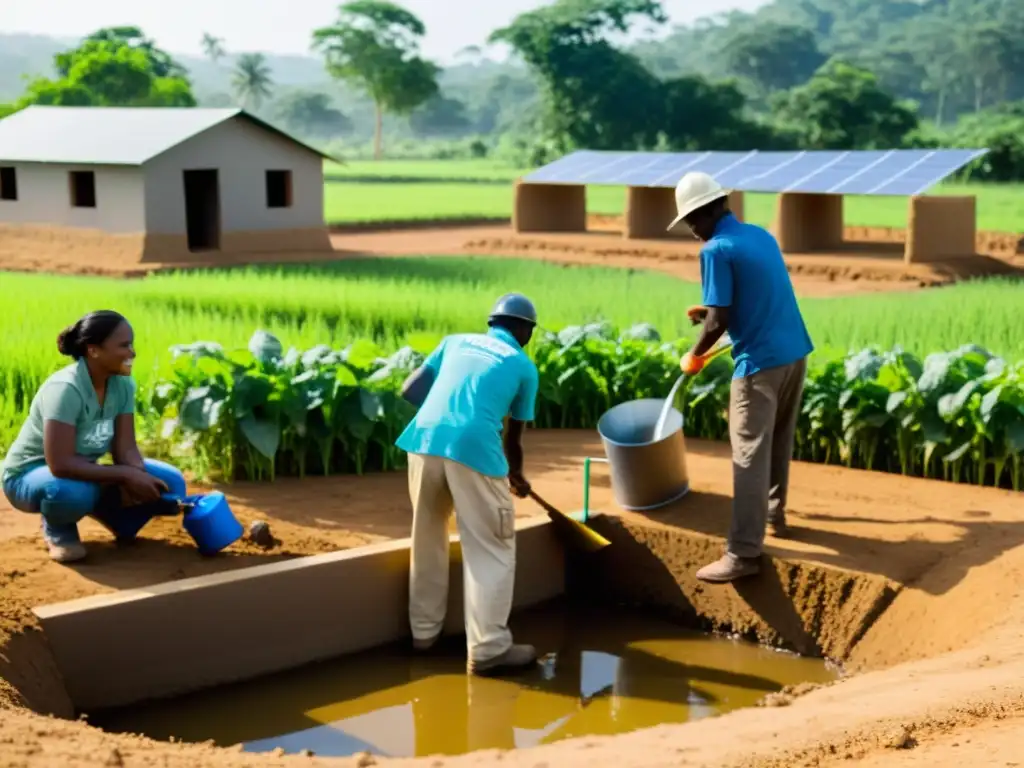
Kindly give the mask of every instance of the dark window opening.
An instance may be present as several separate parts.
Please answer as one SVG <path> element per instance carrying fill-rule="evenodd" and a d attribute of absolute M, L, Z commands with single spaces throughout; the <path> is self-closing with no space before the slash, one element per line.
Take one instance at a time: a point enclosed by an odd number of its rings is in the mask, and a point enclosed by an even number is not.
<path fill-rule="evenodd" d="M 0 200 L 15 201 L 18 199 L 17 188 L 17 177 L 15 167 L 0 167 Z"/>
<path fill-rule="evenodd" d="M 71 202 L 73 207 L 96 208 L 95 174 L 91 171 L 72 171 L 70 174 L 70 180 Z"/>
<path fill-rule="evenodd" d="M 266 195 L 268 208 L 286 208 L 292 206 L 292 172 L 287 170 L 267 170 L 266 175 Z"/>

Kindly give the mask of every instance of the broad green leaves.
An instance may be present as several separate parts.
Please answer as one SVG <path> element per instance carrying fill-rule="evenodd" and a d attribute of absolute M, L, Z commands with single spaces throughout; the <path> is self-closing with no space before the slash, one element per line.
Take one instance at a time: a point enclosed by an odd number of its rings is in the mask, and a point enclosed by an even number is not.
<path fill-rule="evenodd" d="M 931 354 L 923 362 L 897 348 L 885 353 L 871 348 L 848 356 L 841 366 L 834 361 L 811 372 L 806 385 L 802 418 L 798 438 L 798 456 L 830 462 L 837 452 L 849 466 L 899 471 L 908 474 L 1021 488 L 1024 426 L 1024 365 L 1012 366 L 975 345 L 966 345 L 952 352 Z"/>
<path fill-rule="evenodd" d="M 378 344 L 362 339 L 339 350 L 321 344 L 304 351 L 285 348 L 275 336 L 258 330 L 245 350 L 225 350 L 210 341 L 174 347 L 173 376 L 154 387 L 148 403 L 202 465 L 220 468 L 229 479 L 237 465 L 251 478 L 315 471 L 325 473 L 393 469 L 404 464 L 404 454 L 393 445 L 415 410 L 397 395 L 405 379 L 422 364 L 430 345 L 405 346 L 387 358 Z M 1024 476 L 1024 363 L 1014 366 L 973 345 L 927 356 L 923 361 L 899 348 L 886 351 L 869 348 L 814 366 L 807 375 L 796 440 L 796 456 L 807 460 L 1020 489 Z M 608 323 L 593 323 L 540 334 L 528 348 L 538 368 L 540 381 L 535 424 L 543 428 L 593 428 L 604 411 L 630 399 L 666 397 L 677 376 L 683 342 L 663 342 L 656 329 L 644 323 L 618 334 Z M 714 359 L 699 375 L 686 380 L 678 401 L 688 436 L 726 440 L 732 362 L 725 356 Z"/>
<path fill-rule="evenodd" d="M 156 386 L 151 405 L 165 421 L 166 431 L 181 438 L 203 467 L 216 467 L 231 480 L 238 465 L 251 480 L 282 471 L 303 476 L 313 455 L 320 472 L 362 471 L 372 446 L 383 468 L 392 468 L 401 455 L 392 444 L 411 414 L 403 401 L 383 403 L 424 357 L 407 348 L 386 359 L 377 344 L 361 340 L 340 351 L 321 344 L 305 351 L 290 348 L 286 352 L 279 339 L 263 330 L 254 333 L 246 351 L 226 352 L 218 345 L 203 341 L 173 348 L 174 376 Z"/>

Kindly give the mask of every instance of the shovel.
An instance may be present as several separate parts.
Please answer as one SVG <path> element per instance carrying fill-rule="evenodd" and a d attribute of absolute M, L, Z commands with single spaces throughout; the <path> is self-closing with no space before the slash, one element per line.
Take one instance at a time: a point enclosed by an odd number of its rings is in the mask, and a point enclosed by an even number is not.
<path fill-rule="evenodd" d="M 672 388 L 659 415 L 653 434 L 653 441 L 656 442 L 660 440 L 664 437 L 664 431 L 668 416 L 678 391 L 686 378 L 686 374 L 682 374 L 678 378 Z M 732 349 L 732 344 L 728 343 L 721 346 L 707 355 L 704 360 L 708 362 Z"/>
<path fill-rule="evenodd" d="M 611 542 L 585 525 L 562 512 L 548 503 L 531 490 L 528 495 L 546 511 L 557 532 L 567 545 L 587 553 L 595 552 L 608 546 Z"/>

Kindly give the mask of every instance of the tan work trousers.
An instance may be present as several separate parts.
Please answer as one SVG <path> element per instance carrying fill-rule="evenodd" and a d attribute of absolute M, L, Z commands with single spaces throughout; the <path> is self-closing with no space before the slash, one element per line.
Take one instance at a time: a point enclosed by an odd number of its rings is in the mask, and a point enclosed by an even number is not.
<path fill-rule="evenodd" d="M 409 610 L 411 630 L 414 638 L 427 640 L 442 632 L 448 599 L 449 577 L 449 541 L 448 522 L 454 507 L 463 560 L 465 625 L 469 658 L 476 662 L 488 660 L 507 651 L 513 642 L 507 624 L 512 605 L 515 570 L 515 520 L 514 505 L 506 479 L 486 476 L 454 461 L 427 455 L 409 454 L 409 488 L 413 509 Z"/>
<path fill-rule="evenodd" d="M 760 371 L 750 376 L 732 380 L 730 396 L 729 428 L 733 462 L 734 486 L 733 510 L 728 543 L 728 551 L 740 557 L 758 557 L 762 552 L 768 522 L 784 522 L 790 466 L 807 365 L 806 358 L 790 364 Z"/>

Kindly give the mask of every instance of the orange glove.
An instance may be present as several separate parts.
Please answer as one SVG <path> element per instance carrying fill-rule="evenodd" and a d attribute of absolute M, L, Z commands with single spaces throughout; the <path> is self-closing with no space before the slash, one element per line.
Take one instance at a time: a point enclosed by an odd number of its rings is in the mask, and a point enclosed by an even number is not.
<path fill-rule="evenodd" d="M 692 325 L 697 325 L 703 322 L 706 318 L 709 310 L 705 307 L 700 305 L 687 308 L 686 314 Z"/>
<path fill-rule="evenodd" d="M 695 355 L 691 352 L 686 352 L 680 361 L 680 368 L 683 373 L 688 376 L 693 376 L 697 374 L 704 368 L 706 361 L 705 357 Z"/>

